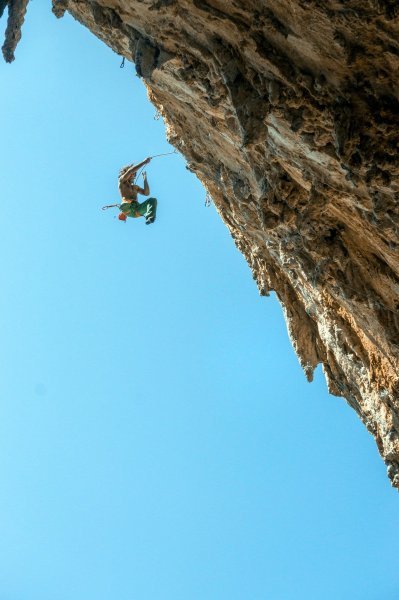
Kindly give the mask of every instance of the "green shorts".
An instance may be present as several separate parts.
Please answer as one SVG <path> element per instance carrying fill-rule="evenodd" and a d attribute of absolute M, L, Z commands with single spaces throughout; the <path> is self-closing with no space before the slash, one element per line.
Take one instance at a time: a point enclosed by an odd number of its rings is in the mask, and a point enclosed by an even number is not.
<path fill-rule="evenodd" d="M 132 218 L 145 217 L 146 222 L 154 222 L 156 217 L 157 199 L 153 197 L 151 197 L 140 204 L 138 201 L 127 202 L 123 202 L 120 206 L 120 210 L 127 216 Z"/>

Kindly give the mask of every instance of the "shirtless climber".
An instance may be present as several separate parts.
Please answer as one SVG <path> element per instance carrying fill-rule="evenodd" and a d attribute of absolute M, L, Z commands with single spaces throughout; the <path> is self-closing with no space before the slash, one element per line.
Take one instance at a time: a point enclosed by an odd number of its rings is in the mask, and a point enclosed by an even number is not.
<path fill-rule="evenodd" d="M 149 156 L 146 160 L 136 165 L 130 165 L 121 169 L 119 176 L 119 191 L 122 198 L 122 202 L 120 206 L 119 220 L 126 221 L 127 217 L 135 218 L 143 216 L 147 225 L 154 223 L 156 217 L 157 199 L 152 197 L 149 198 L 142 203 L 138 202 L 137 197 L 138 194 L 149 196 L 150 192 L 146 172 L 143 172 L 144 185 L 143 189 L 134 182 L 137 172 L 152 160 Z"/>

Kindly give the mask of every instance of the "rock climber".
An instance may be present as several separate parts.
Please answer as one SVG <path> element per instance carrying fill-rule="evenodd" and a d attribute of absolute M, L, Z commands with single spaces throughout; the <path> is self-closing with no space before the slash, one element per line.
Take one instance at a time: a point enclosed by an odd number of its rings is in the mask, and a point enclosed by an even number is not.
<path fill-rule="evenodd" d="M 144 187 L 142 188 L 135 183 L 137 173 L 141 168 L 150 163 L 152 157 L 149 157 L 137 165 L 130 165 L 121 169 L 119 175 L 118 181 L 120 194 L 122 198 L 122 202 L 120 206 L 119 220 L 126 221 L 127 217 L 137 218 L 143 216 L 147 225 L 154 223 L 156 217 L 157 199 L 152 196 L 140 204 L 137 199 L 138 194 L 149 196 L 150 192 L 146 171 L 143 172 Z"/>

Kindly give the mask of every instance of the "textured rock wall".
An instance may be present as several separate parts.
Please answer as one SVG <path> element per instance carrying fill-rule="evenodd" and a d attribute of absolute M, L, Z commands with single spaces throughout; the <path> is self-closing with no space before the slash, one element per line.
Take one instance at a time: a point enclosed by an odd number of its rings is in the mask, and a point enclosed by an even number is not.
<path fill-rule="evenodd" d="M 251 268 L 262 296 L 275 289 L 283 307 L 292 343 L 309 381 L 317 364 L 322 363 L 330 393 L 345 397 L 375 438 L 393 485 L 399 488 L 399 309 L 398 210 L 399 22 L 397 0 L 131 0 L 53 0 L 55 14 L 60 17 L 66 10 L 118 53 L 133 61 L 147 87 L 149 96 L 167 124 L 169 141 L 175 145 L 210 193 L 220 215 Z"/>
<path fill-rule="evenodd" d="M 8 8 L 8 16 L 7 27 L 5 33 L 5 41 L 2 47 L 3 55 L 6 62 L 12 62 L 14 59 L 14 52 L 21 38 L 21 30 L 24 20 L 29 0 L 0 0 L 0 18 L 1 18 L 6 7 Z"/>

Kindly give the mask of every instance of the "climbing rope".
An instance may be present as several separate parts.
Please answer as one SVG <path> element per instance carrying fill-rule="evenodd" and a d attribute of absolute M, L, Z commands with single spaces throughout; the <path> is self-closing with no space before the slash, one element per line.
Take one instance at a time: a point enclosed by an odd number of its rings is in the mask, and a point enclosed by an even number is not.
<path fill-rule="evenodd" d="M 167 153 L 160 154 L 148 157 L 152 159 L 154 158 L 166 156 L 174 154 L 177 154 L 177 152 L 175 149 L 174 151 Z M 134 181 L 137 181 L 139 177 L 145 166 L 145 164 L 137 173 L 134 179 Z"/>
<path fill-rule="evenodd" d="M 136 182 L 141 174 L 143 170 L 145 165 L 137 172 L 137 174 L 135 176 L 133 181 Z"/>

